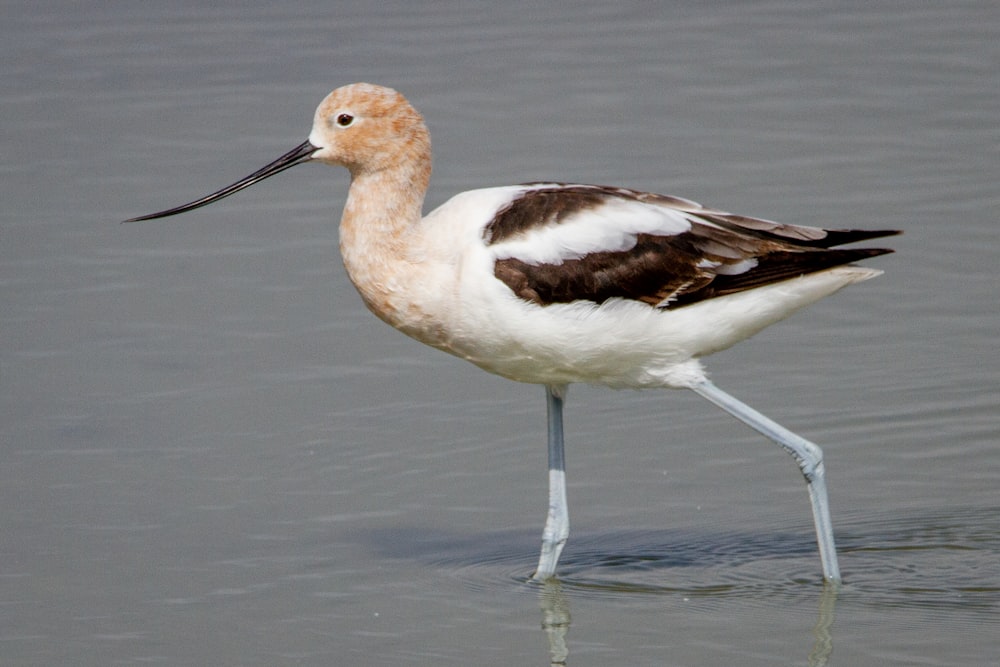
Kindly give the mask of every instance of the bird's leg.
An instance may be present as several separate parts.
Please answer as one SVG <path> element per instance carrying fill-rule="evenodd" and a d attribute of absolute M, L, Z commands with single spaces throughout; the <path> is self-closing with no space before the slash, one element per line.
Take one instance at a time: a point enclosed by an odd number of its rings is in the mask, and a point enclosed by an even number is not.
<path fill-rule="evenodd" d="M 566 390 L 566 385 L 560 386 L 546 386 L 548 431 L 548 454 L 549 498 L 547 518 L 543 534 L 542 544 L 537 568 L 532 578 L 536 580 L 545 580 L 554 576 L 557 563 L 569 533 L 569 523 L 565 476 L 565 461 L 563 431 L 563 403 Z"/>
<path fill-rule="evenodd" d="M 825 579 L 833 584 L 841 581 L 830 515 L 822 451 L 820 447 L 787 429 L 720 389 L 705 378 L 692 385 L 691 389 L 752 428 L 779 444 L 794 458 L 806 480 L 812 507 L 818 545 Z"/>

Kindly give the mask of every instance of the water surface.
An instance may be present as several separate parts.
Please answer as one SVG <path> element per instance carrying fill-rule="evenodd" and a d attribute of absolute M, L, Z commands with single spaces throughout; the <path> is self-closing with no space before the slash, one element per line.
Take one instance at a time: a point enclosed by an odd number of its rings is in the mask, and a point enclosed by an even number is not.
<path fill-rule="evenodd" d="M 642 3 L 301 2 L 255 8 L 197 3 L 9 3 L 2 26 L 4 151 L 0 224 L 0 663 L 102 665 L 672 664 L 982 665 L 995 660 L 1000 609 L 1000 534 L 996 274 L 1000 12 L 991 1 L 889 8 L 792 2 L 718 3 L 656 11 Z M 556 587 L 529 584 L 545 510 L 544 392 L 495 378 L 392 332 L 363 309 L 337 259 L 336 224 L 347 188 L 346 174 L 310 165 L 183 218 L 121 227 L 117 220 L 183 203 L 243 176 L 304 140 L 316 104 L 330 89 L 360 79 L 397 87 L 428 117 L 437 159 L 428 205 L 473 187 L 547 179 L 617 184 L 680 195 L 737 212 L 805 224 L 904 229 L 895 254 L 871 261 L 886 276 L 847 290 L 707 362 L 718 384 L 825 447 L 845 586 L 835 595 L 822 591 L 805 490 L 786 454 L 684 392 L 620 392 L 575 386 L 567 404 L 569 488 L 574 528 Z"/>

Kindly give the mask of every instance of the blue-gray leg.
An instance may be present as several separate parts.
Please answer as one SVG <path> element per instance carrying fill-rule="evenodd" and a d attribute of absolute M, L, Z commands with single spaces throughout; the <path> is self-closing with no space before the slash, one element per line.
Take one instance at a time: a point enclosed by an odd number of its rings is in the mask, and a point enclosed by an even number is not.
<path fill-rule="evenodd" d="M 563 430 L 563 402 L 567 386 L 546 386 L 548 431 L 549 500 L 547 518 L 543 534 L 542 544 L 537 568 L 532 578 L 538 580 L 545 580 L 554 576 L 557 563 L 569 533 L 569 523 L 565 475 L 565 460 Z"/>
<path fill-rule="evenodd" d="M 694 391 L 752 428 L 779 444 L 794 458 L 806 480 L 812 507 L 818 545 L 825 579 L 833 583 L 841 581 L 835 546 L 826 485 L 822 450 L 818 446 L 787 429 L 723 391 L 707 380 L 702 380 L 690 387 Z"/>

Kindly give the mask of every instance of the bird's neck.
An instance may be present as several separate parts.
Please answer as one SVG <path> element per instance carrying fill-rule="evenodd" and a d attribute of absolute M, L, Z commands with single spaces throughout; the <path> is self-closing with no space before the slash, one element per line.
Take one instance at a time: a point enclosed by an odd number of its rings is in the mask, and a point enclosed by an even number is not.
<path fill-rule="evenodd" d="M 340 226 L 340 249 L 348 275 L 370 309 L 383 320 L 393 323 L 403 287 L 411 277 L 407 275 L 410 263 L 408 251 L 421 220 L 423 202 L 430 176 L 430 159 L 397 160 L 391 169 L 352 172 L 352 181 Z"/>

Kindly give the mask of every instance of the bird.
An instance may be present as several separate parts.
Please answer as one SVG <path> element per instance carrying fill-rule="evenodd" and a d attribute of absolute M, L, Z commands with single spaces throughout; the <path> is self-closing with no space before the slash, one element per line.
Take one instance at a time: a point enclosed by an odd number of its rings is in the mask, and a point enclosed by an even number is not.
<path fill-rule="evenodd" d="M 422 115 L 395 89 L 368 83 L 355 83 L 335 89 L 317 106 L 308 140 L 243 179 L 188 204 L 125 220 L 133 223 L 180 214 L 211 204 L 294 166 L 311 161 L 348 169 L 350 184 L 339 227 L 339 246 L 346 272 L 367 308 L 383 321 L 420 342 L 466 360 L 491 373 L 522 383 L 543 385 L 547 399 L 548 507 L 538 561 L 531 580 L 552 580 L 569 533 L 562 410 L 570 383 L 635 389 L 670 388 L 691 390 L 782 447 L 795 460 L 807 484 L 824 581 L 836 586 L 841 580 L 830 514 L 823 453 L 819 446 L 782 426 L 719 388 L 710 379 L 701 359 L 744 340 L 802 308 L 845 287 L 883 273 L 853 262 L 893 252 L 885 248 L 841 248 L 850 243 L 897 234 L 897 230 L 830 229 L 781 223 L 712 209 L 687 199 L 620 187 L 559 182 L 537 182 L 464 191 L 423 216 L 432 163 L 430 135 Z"/>

